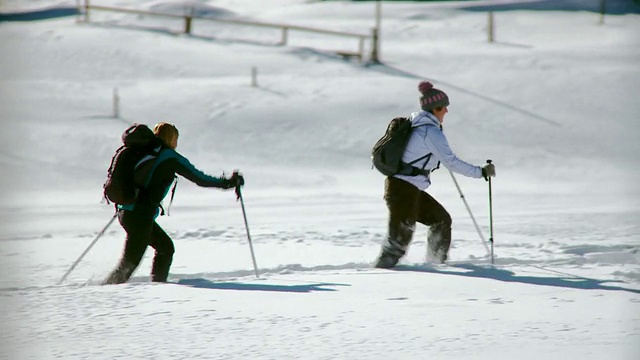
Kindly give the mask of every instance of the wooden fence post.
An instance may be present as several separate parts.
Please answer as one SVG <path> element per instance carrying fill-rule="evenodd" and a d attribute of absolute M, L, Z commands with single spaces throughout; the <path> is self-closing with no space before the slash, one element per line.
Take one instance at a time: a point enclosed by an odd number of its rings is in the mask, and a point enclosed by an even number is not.
<path fill-rule="evenodd" d="M 255 66 L 253 66 L 251 70 L 251 77 L 252 75 L 251 86 L 253 87 L 257 87 L 257 67 Z"/>
<path fill-rule="evenodd" d="M 378 41 L 379 43 L 378 34 L 378 29 L 373 27 L 372 32 L 372 48 L 371 52 L 370 61 L 372 63 L 380 63 L 379 59 L 378 50 Z"/>
<path fill-rule="evenodd" d="M 488 41 L 490 42 L 494 42 L 494 16 L 493 12 L 489 12 L 488 15 L 488 27 L 487 25 L 488 31 Z"/>
<path fill-rule="evenodd" d="M 284 26 L 286 27 L 282 27 L 282 33 L 280 45 L 284 46 L 287 44 L 288 38 L 288 27 Z"/>
<path fill-rule="evenodd" d="M 119 118 L 120 114 L 120 108 L 119 103 L 120 105 L 120 100 L 117 87 L 113 89 L 113 117 L 115 118 Z"/>
<path fill-rule="evenodd" d="M 370 62 L 375 63 L 380 63 L 380 38 L 379 40 L 381 26 L 382 6 L 381 1 L 377 0 L 375 10 L 375 27 L 372 32 L 372 50 L 371 55 Z"/>
<path fill-rule="evenodd" d="M 185 22 L 184 33 L 187 34 L 191 34 L 192 22 L 192 17 L 190 16 L 185 16 Z"/>

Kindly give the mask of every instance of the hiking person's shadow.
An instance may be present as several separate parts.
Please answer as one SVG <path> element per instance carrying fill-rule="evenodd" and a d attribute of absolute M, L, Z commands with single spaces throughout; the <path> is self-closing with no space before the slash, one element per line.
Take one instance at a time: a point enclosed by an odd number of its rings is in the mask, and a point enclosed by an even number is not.
<path fill-rule="evenodd" d="M 398 265 L 393 269 L 399 271 L 409 271 L 458 276 L 492 279 L 505 282 L 509 282 L 529 284 L 543 286 L 559 287 L 575 289 L 590 290 L 602 290 L 625 291 L 633 293 L 640 294 L 640 290 L 621 287 L 619 286 L 607 285 L 604 283 L 624 283 L 623 281 L 615 280 L 600 280 L 555 272 L 565 276 L 555 277 L 540 277 L 524 275 L 517 275 L 512 271 L 489 266 L 483 266 L 471 264 L 455 264 L 449 266 L 452 270 L 448 270 L 445 268 L 432 267 L 428 265 Z M 540 267 L 535 267 L 542 270 L 551 271 Z"/>
<path fill-rule="evenodd" d="M 191 279 L 182 279 L 178 280 L 177 284 L 196 288 L 228 290 L 255 291 L 287 292 L 298 293 L 307 293 L 321 291 L 336 291 L 338 290 L 328 287 L 343 286 L 349 286 L 345 284 L 327 283 L 319 283 L 292 285 L 247 283 L 232 281 L 214 281 L 202 278 L 193 278 Z"/>

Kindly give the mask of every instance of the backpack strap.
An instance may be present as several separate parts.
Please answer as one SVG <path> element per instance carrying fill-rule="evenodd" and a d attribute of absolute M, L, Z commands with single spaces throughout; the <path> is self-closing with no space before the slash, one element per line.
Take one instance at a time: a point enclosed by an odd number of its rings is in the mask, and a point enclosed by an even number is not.
<path fill-rule="evenodd" d="M 173 184 L 171 191 L 171 195 L 169 204 L 166 210 L 166 212 L 162 204 L 163 203 L 159 204 L 161 211 L 160 215 L 162 216 L 166 214 L 168 216 L 173 202 L 178 181 L 178 176 L 174 175 L 174 179 Z M 150 182 L 157 165 L 157 163 L 160 157 L 161 152 L 165 149 L 163 145 L 161 148 L 157 150 L 155 159 L 154 159 L 150 169 L 149 173 L 146 178 L 144 183 L 143 188 L 146 188 Z"/>
<path fill-rule="evenodd" d="M 409 167 L 410 169 L 410 175 L 413 176 L 423 175 L 428 176 L 431 171 L 425 169 L 426 164 L 430 161 L 431 156 L 434 155 L 431 153 L 427 153 L 429 154 L 423 156 L 408 163 L 402 163 L 403 167 Z M 422 160 L 426 160 L 421 168 L 419 168 L 412 165 Z M 439 167 L 439 162 L 438 165 Z"/>
<path fill-rule="evenodd" d="M 426 170 L 425 168 L 431 157 L 432 157 L 433 153 L 431 152 L 427 154 L 418 158 L 407 163 L 402 162 L 403 169 L 409 172 L 403 175 L 417 176 L 420 175 L 429 176 L 430 173 L 440 168 L 440 161 L 438 161 L 436 167 L 430 170 Z M 423 126 L 437 126 L 433 124 L 424 123 L 426 124 L 419 124 L 421 125 L 412 126 L 412 132 L 416 128 Z M 416 163 L 425 159 L 423 166 L 420 168 L 412 165 Z"/>
<path fill-rule="evenodd" d="M 161 154 L 164 149 L 164 146 L 160 146 L 159 148 L 154 149 L 155 158 L 154 159 L 149 169 L 149 173 L 147 174 L 142 186 L 142 188 L 146 188 L 149 184 L 154 172 Z"/>

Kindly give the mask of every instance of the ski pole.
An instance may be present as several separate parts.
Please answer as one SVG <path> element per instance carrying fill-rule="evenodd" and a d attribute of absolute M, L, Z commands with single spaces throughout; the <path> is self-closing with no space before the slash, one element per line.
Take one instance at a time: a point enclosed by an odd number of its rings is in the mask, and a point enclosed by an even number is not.
<path fill-rule="evenodd" d="M 489 209 L 490 231 L 490 237 L 489 241 L 491 246 L 491 263 L 494 264 L 494 246 L 493 227 L 492 206 L 492 189 L 491 176 L 488 176 L 489 201 Z M 491 164 L 493 160 L 488 159 L 486 163 Z"/>
<path fill-rule="evenodd" d="M 117 216 L 117 210 L 113 216 L 105 226 L 98 234 L 96 237 L 80 256 L 72 265 L 60 280 L 59 279 L 58 285 L 60 285 L 74 269 L 79 263 L 83 258 L 95 244 L 99 238 L 103 235 L 110 226 L 113 223 Z"/>
<path fill-rule="evenodd" d="M 454 183 L 458 191 L 460 196 L 463 201 L 466 208 L 475 227 L 488 254 L 490 252 L 485 239 L 475 219 L 460 187 L 454 175 L 450 169 L 449 172 Z"/>
<path fill-rule="evenodd" d="M 259 274 L 257 264 L 250 234 L 249 229 L 246 213 L 245 207 L 241 191 L 241 185 L 237 185 L 235 189 L 236 194 L 241 203 L 241 205 L 244 221 L 247 236 L 251 254 L 256 277 L 259 278 Z"/>

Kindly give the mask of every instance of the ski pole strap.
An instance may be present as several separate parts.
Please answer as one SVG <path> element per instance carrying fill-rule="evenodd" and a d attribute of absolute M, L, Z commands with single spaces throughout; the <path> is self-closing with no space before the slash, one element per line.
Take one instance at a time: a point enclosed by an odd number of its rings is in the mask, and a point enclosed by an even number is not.
<path fill-rule="evenodd" d="M 174 176 L 174 181 L 173 186 L 171 192 L 170 202 L 167 208 L 167 216 L 169 216 L 169 212 L 173 201 L 174 199 L 176 189 L 178 181 L 178 177 L 176 176 Z"/>
<path fill-rule="evenodd" d="M 239 185 L 238 184 L 235 188 L 235 193 L 237 198 L 236 199 L 237 201 L 241 199 L 241 186 Z"/>

